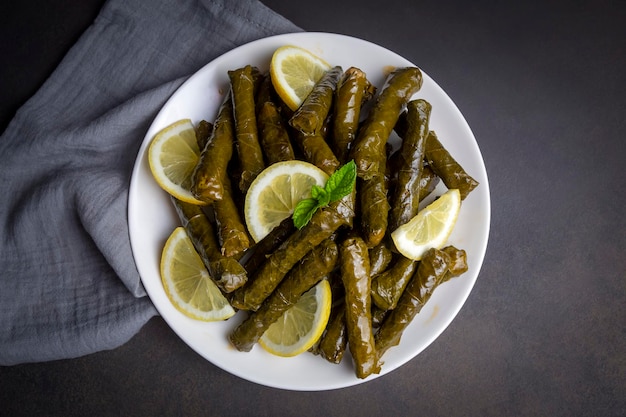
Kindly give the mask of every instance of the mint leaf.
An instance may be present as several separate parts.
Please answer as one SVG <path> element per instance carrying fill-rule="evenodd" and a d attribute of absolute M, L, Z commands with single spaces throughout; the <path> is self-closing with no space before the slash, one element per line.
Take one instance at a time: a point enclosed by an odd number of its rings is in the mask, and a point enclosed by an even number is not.
<path fill-rule="evenodd" d="M 317 200 L 314 198 L 308 198 L 300 201 L 296 206 L 292 215 L 292 218 L 295 226 L 299 229 L 303 227 L 309 222 L 316 210 L 320 207 Z"/>
<path fill-rule="evenodd" d="M 313 185 L 311 191 L 312 198 L 302 199 L 296 206 L 292 215 L 292 218 L 295 226 L 300 229 L 308 223 L 318 208 L 326 207 L 329 203 L 337 201 L 349 194 L 353 191 L 355 185 L 357 173 L 355 162 L 352 160 L 331 175 L 327 181 L 324 187 Z"/>
<path fill-rule="evenodd" d="M 325 189 L 329 195 L 329 202 L 333 202 L 342 198 L 351 193 L 354 188 L 357 174 L 356 164 L 353 159 L 350 162 L 344 165 L 338 170 L 332 174 L 325 185 Z"/>
<path fill-rule="evenodd" d="M 330 193 L 328 193 L 326 189 L 321 187 L 317 185 L 313 185 L 311 190 L 311 194 L 313 199 L 317 200 L 319 208 L 320 207 L 322 207 L 327 206 L 330 202 Z"/>

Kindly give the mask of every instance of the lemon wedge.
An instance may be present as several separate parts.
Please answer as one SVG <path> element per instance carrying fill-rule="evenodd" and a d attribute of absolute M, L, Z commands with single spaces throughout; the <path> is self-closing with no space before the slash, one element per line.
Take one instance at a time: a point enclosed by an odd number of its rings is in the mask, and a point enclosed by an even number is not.
<path fill-rule="evenodd" d="M 283 220 L 291 215 L 298 202 L 305 198 L 311 197 L 311 189 L 313 185 L 324 186 L 328 178 L 327 174 L 315 165 L 307 162 L 296 160 L 277 162 L 271 165 L 262 171 L 251 184 L 247 192 L 244 204 L 244 218 L 250 234 L 257 243 Z"/>
<path fill-rule="evenodd" d="M 268 328 L 259 340 L 259 344 L 267 351 L 275 355 L 286 357 L 295 356 L 306 351 L 314 345 L 321 336 L 328 322 L 331 305 L 331 290 L 329 282 L 324 279 L 301 296 L 297 303 L 284 313 L 282 317 Z"/>
<path fill-rule="evenodd" d="M 155 135 L 148 150 L 148 160 L 152 174 L 159 186 L 171 195 L 182 201 L 193 204 L 202 205 L 207 204 L 194 197 L 190 190 L 193 172 L 199 160 L 200 150 L 197 143 L 195 129 L 190 119 L 182 119 L 164 128 Z"/>
<path fill-rule="evenodd" d="M 461 199 L 459 189 L 450 189 L 440 197 L 431 203 L 423 209 L 407 223 L 400 226 L 390 234 L 398 251 L 407 258 L 415 260 L 420 260 L 425 252 L 431 248 L 440 249 L 445 245 L 456 223 L 461 205 Z"/>
<path fill-rule="evenodd" d="M 296 110 L 302 103 L 312 90 L 314 85 L 331 67 L 327 62 L 303 48 L 291 45 L 287 45 L 277 48 L 272 57 L 270 65 L 270 77 L 275 90 L 284 103 L 292 110 Z"/>
<path fill-rule="evenodd" d="M 224 320 L 233 316 L 235 311 L 213 281 L 183 227 L 177 227 L 167 240 L 163 250 L 160 265 L 162 282 L 167 296 L 176 308 L 188 317 L 198 320 L 207 321 L 217 321 Z"/>

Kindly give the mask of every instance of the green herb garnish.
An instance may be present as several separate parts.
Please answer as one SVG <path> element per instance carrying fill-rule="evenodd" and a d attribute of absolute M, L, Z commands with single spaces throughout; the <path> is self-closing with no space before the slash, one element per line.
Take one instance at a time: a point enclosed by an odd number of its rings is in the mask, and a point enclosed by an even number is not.
<path fill-rule="evenodd" d="M 300 229 L 308 223 L 317 209 L 328 206 L 331 203 L 339 200 L 352 192 L 356 181 L 356 163 L 352 160 L 333 173 L 327 181 L 324 187 L 314 185 L 311 190 L 311 197 L 300 201 L 295 208 L 292 217 L 295 226 Z"/>

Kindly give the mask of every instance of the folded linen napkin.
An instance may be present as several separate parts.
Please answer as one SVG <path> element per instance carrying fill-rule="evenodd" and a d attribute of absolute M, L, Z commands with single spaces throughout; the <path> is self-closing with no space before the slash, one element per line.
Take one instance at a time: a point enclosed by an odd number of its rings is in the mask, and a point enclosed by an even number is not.
<path fill-rule="evenodd" d="M 255 0 L 194 0 L 176 1 L 108 0 L 96 19 L 41 88 L 18 112 L 0 139 L 0 279 L 0 365 L 70 358 L 120 346 L 135 334 L 156 311 L 144 291 L 132 257 L 127 222 L 127 199 L 131 170 L 145 133 L 162 105 L 187 77 L 218 56 L 244 43 L 270 35 L 299 31 L 296 26 Z"/>

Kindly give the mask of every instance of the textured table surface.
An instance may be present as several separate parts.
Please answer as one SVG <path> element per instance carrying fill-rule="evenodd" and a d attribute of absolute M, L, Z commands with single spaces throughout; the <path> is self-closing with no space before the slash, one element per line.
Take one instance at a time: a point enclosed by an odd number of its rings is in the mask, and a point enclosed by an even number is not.
<path fill-rule="evenodd" d="M 492 210 L 490 240 L 481 273 L 468 301 L 450 327 L 427 349 L 403 367 L 376 380 L 350 388 L 325 392 L 290 392 L 256 385 L 222 371 L 188 348 L 159 317 L 152 319 L 130 342 L 117 349 L 75 359 L 0 368 L 0 414 L 10 416 L 143 416 L 170 415 L 243 416 L 408 415 L 443 416 L 626 416 L 626 176 L 623 169 L 626 158 L 626 1 L 535 2 L 407 2 L 403 0 L 317 1 L 304 4 L 282 0 L 268 0 L 264 3 L 306 30 L 342 33 L 370 40 L 396 52 L 422 67 L 454 100 L 472 128 L 482 152 L 490 179 Z M 0 7 L 0 52 L 3 57 L 0 80 L 0 127 L 3 131 L 16 109 L 33 94 L 96 15 L 102 0 L 6 2 Z"/>

